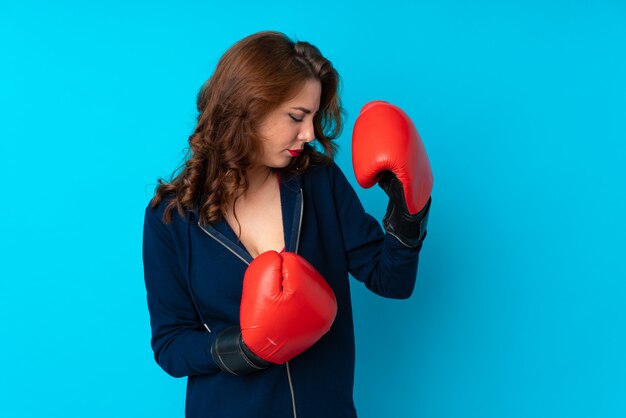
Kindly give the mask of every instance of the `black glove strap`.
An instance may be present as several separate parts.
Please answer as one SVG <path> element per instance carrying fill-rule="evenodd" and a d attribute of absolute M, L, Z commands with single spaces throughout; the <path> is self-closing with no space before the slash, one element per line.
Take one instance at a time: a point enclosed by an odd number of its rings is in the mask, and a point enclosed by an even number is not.
<path fill-rule="evenodd" d="M 245 375 L 260 370 L 266 369 L 271 363 L 257 356 L 246 346 L 241 337 L 241 332 L 239 326 L 232 326 L 219 333 L 211 347 L 211 355 L 216 364 L 225 372 L 235 375 Z"/>
<path fill-rule="evenodd" d="M 388 171 L 384 173 L 379 182 L 380 187 L 385 191 L 390 198 L 386 213 L 383 219 L 383 225 L 386 231 L 395 237 L 404 245 L 412 248 L 421 245 L 427 234 L 427 226 L 432 197 L 429 198 L 425 206 L 415 215 L 410 214 L 406 205 L 402 184 L 395 175 Z"/>

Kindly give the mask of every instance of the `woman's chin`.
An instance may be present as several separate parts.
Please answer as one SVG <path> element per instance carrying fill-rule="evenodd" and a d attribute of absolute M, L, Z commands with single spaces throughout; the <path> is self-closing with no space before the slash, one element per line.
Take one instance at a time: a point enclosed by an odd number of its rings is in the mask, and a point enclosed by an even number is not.
<path fill-rule="evenodd" d="M 276 161 L 276 163 L 274 166 L 274 168 L 284 168 L 288 166 L 293 160 L 293 157 L 289 157 L 287 158 L 283 158 L 278 161 Z"/>

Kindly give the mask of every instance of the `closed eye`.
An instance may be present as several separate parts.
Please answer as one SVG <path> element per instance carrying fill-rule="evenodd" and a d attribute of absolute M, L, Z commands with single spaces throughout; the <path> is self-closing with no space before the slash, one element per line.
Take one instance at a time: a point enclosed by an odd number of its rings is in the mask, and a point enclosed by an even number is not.
<path fill-rule="evenodd" d="M 289 114 L 290 118 L 295 121 L 297 122 L 301 122 L 304 120 L 302 119 L 298 119 L 291 114 Z"/>

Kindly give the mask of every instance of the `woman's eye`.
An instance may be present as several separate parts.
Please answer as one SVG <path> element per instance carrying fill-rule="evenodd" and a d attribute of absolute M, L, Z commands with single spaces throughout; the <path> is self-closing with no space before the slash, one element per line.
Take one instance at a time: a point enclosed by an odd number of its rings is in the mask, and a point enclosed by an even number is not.
<path fill-rule="evenodd" d="M 288 115 L 292 118 L 291 119 L 297 122 L 302 122 L 303 119 L 298 119 L 292 115 L 290 114 Z"/>

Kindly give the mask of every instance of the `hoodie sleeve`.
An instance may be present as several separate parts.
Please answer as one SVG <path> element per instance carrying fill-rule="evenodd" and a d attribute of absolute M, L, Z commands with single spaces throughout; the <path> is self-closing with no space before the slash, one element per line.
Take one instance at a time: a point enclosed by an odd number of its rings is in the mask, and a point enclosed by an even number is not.
<path fill-rule="evenodd" d="M 354 189 L 338 166 L 333 161 L 331 172 L 331 181 L 335 203 L 344 242 L 349 271 L 355 279 L 364 283 L 368 289 L 379 295 L 390 298 L 404 299 L 410 297 L 415 285 L 419 256 L 422 245 L 412 248 L 407 247 L 391 234 L 387 234 L 377 220 L 365 211 Z"/>
<path fill-rule="evenodd" d="M 216 333 L 206 331 L 196 312 L 180 267 L 180 261 L 173 242 L 171 232 L 148 206 L 145 213 L 143 235 L 143 255 L 144 275 L 152 335 L 151 345 L 157 364 L 166 372 L 174 377 L 179 377 L 217 372 L 220 370 L 212 359 L 210 348 Z"/>

